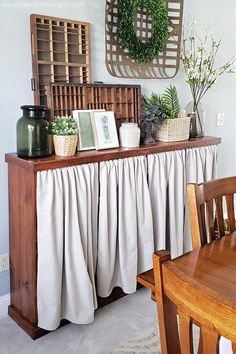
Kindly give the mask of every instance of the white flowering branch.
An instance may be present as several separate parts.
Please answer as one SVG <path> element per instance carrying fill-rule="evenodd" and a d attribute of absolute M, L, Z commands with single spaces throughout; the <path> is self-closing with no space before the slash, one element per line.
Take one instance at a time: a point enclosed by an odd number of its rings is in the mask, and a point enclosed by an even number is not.
<path fill-rule="evenodd" d="M 194 104 L 194 108 L 196 108 L 203 97 L 214 84 L 221 75 L 226 72 L 232 72 L 231 67 L 235 62 L 236 56 L 234 56 L 223 65 L 218 67 L 215 67 L 216 58 L 221 44 L 221 39 L 219 40 L 215 39 L 211 33 L 207 32 L 202 40 L 195 32 L 195 21 L 190 26 L 190 33 L 188 37 L 183 39 L 183 45 L 181 53 L 181 58 L 183 63 L 187 78 L 186 82 L 189 84 L 192 93 Z"/>

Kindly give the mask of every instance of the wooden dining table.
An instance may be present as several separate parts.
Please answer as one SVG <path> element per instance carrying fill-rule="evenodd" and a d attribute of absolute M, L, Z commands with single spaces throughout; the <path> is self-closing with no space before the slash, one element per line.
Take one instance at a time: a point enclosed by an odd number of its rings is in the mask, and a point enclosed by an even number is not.
<path fill-rule="evenodd" d="M 235 232 L 213 242 L 196 249 L 184 255 L 173 260 L 170 260 L 162 264 L 163 289 L 166 296 L 175 303 L 182 305 L 184 300 L 184 306 L 192 310 L 196 319 L 200 317 L 205 317 L 209 323 L 214 327 L 219 334 L 236 343 L 236 232 Z M 236 350 L 235 343 L 232 350 Z"/>

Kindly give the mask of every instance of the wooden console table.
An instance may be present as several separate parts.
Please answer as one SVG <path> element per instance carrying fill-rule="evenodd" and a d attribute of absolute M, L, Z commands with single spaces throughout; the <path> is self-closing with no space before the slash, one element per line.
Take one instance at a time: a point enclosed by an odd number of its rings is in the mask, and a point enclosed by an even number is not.
<path fill-rule="evenodd" d="M 159 142 L 153 145 L 143 145 L 138 148 L 121 148 L 97 151 L 92 150 L 88 151 L 77 152 L 74 156 L 64 158 L 53 155 L 49 157 L 33 159 L 31 158 L 26 159 L 18 158 L 16 153 L 6 154 L 6 160 L 9 164 L 16 165 L 20 168 L 26 169 L 35 173 L 39 171 L 72 166 L 76 165 L 106 161 L 115 159 L 119 159 L 137 156 L 140 156 L 170 151 L 188 149 L 220 144 L 222 139 L 215 137 L 205 137 L 198 139 L 192 139 L 188 141 L 177 142 L 169 143 Z"/>
<path fill-rule="evenodd" d="M 9 197 L 10 248 L 11 303 L 9 307 L 9 314 L 33 339 L 37 338 L 48 332 L 37 326 L 38 322 L 37 303 L 37 217 L 36 202 L 37 172 L 91 163 L 98 163 L 110 160 L 125 159 L 123 158 L 149 155 L 178 150 L 197 148 L 220 144 L 221 139 L 213 137 L 205 137 L 200 139 L 193 139 L 188 141 L 173 143 L 159 143 L 149 146 L 140 146 L 139 148 L 131 149 L 120 148 L 111 150 L 79 152 L 74 156 L 65 158 L 54 156 L 38 159 L 26 159 L 18 158 L 16 154 L 6 154 L 5 158 L 8 165 Z"/>

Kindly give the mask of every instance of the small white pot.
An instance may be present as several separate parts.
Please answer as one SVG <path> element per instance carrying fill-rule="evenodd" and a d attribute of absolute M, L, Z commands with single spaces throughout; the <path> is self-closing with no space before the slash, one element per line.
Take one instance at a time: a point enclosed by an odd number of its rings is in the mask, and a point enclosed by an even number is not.
<path fill-rule="evenodd" d="M 119 129 L 120 140 L 120 144 L 122 147 L 129 148 L 139 147 L 140 141 L 140 128 L 139 128 L 137 123 L 122 123 L 121 127 Z"/>

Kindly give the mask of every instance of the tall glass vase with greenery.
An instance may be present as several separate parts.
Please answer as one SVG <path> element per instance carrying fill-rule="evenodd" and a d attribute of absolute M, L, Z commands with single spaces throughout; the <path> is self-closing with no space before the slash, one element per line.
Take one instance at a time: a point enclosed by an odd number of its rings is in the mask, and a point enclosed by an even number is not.
<path fill-rule="evenodd" d="M 196 22 L 191 22 L 189 33 L 186 37 L 184 36 L 181 57 L 186 75 L 186 81 L 189 85 L 192 93 L 193 101 L 188 107 L 192 112 L 187 113 L 195 113 L 196 118 L 197 132 L 197 136 L 204 136 L 203 118 L 202 116 L 203 110 L 201 105 L 201 101 L 204 96 L 222 74 L 226 72 L 233 72 L 231 69 L 235 61 L 235 55 L 224 64 L 217 67 L 216 62 L 218 53 L 221 43 L 221 39 L 219 40 L 214 37 L 210 31 L 206 31 L 203 39 L 196 33 L 195 26 Z"/>

